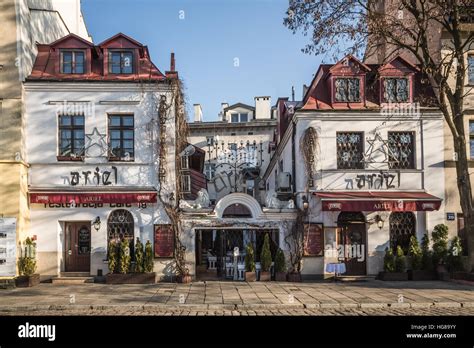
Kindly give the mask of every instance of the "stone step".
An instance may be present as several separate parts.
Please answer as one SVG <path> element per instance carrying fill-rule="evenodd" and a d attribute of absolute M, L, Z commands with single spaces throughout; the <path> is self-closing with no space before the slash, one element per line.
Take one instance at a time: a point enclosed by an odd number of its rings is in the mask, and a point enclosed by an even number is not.
<path fill-rule="evenodd" d="M 90 272 L 60 272 L 60 277 L 91 277 Z"/>
<path fill-rule="evenodd" d="M 337 279 L 343 281 L 352 282 L 350 281 L 358 282 L 371 281 L 375 280 L 376 276 L 369 276 L 365 275 L 361 276 L 354 276 L 338 275 Z"/>
<path fill-rule="evenodd" d="M 52 284 L 61 285 L 83 284 L 86 283 L 94 283 L 94 277 L 73 277 L 70 276 L 66 277 L 58 277 L 52 278 Z"/>

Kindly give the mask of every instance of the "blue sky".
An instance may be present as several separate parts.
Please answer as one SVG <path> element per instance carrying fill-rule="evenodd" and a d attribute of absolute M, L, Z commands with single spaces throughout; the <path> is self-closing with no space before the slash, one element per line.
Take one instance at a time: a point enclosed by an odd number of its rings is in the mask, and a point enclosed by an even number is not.
<path fill-rule="evenodd" d="M 321 61 L 320 57 L 303 54 L 301 51 L 308 39 L 301 34 L 294 35 L 282 24 L 288 4 L 288 0 L 82 0 L 82 10 L 90 33 L 95 43 L 99 43 L 105 39 L 119 32 L 129 35 L 149 47 L 152 59 L 161 71 L 169 70 L 170 52 L 175 52 L 177 69 L 186 86 L 189 116 L 192 121 L 192 104 L 200 103 L 203 109 L 204 121 L 216 121 L 221 102 L 235 103 L 240 102 L 254 105 L 254 96 L 272 96 L 272 106 L 278 97 L 291 97 L 291 86 L 295 86 L 296 100 L 300 100 L 303 83 L 309 84 Z M 238 58 L 239 67 L 234 66 Z"/>

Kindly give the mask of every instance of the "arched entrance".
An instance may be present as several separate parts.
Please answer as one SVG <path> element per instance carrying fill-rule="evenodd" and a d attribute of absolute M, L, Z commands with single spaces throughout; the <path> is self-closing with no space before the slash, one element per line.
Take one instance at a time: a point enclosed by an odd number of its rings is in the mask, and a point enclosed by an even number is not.
<path fill-rule="evenodd" d="M 343 254 L 342 256 L 339 252 L 339 261 L 346 263 L 346 275 L 366 275 L 366 263 L 367 235 L 364 215 L 360 212 L 341 212 L 338 217 L 338 247 L 342 248 Z"/>

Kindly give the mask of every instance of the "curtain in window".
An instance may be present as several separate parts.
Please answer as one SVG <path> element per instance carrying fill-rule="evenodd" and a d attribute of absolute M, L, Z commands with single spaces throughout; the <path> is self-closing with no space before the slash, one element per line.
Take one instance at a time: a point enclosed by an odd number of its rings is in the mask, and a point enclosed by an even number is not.
<path fill-rule="evenodd" d="M 346 91 L 346 86 L 345 79 L 336 79 L 335 84 L 335 95 L 336 101 L 345 101 L 347 100 Z"/>
<path fill-rule="evenodd" d="M 359 91 L 360 93 L 359 79 L 346 79 L 348 84 L 348 101 L 352 102 L 356 102 L 359 101 Z"/>

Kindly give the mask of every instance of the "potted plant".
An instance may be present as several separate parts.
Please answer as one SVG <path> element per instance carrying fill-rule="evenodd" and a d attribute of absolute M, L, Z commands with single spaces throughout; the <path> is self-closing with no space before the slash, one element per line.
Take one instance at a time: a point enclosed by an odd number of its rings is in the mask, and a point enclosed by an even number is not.
<path fill-rule="evenodd" d="M 36 243 L 28 236 L 23 244 L 20 241 L 20 256 L 18 262 L 19 276 L 15 278 L 15 285 L 18 287 L 31 287 L 40 284 L 40 275 L 35 273 L 37 268 L 36 259 Z"/>
<path fill-rule="evenodd" d="M 408 278 L 412 281 L 414 277 L 414 273 L 416 273 L 420 271 L 422 266 L 422 251 L 417 239 L 416 236 L 411 236 L 410 239 L 408 252 L 408 256 L 410 261 L 411 269 L 408 270 Z"/>
<path fill-rule="evenodd" d="M 384 265 L 384 272 L 379 272 L 378 279 L 386 281 L 399 281 L 408 280 L 408 274 L 405 270 L 405 265 L 406 261 L 403 250 L 400 246 L 397 246 L 396 255 L 393 254 L 393 250 L 390 248 L 385 248 Z"/>
<path fill-rule="evenodd" d="M 248 282 L 252 282 L 256 281 L 256 273 L 255 260 L 254 251 L 252 243 L 248 243 L 246 247 L 245 264 L 245 280 Z"/>
<path fill-rule="evenodd" d="M 287 276 L 287 281 L 292 282 L 301 282 L 302 280 L 301 271 L 304 252 L 304 242 L 303 219 L 306 212 L 298 211 L 297 219 L 295 224 L 293 224 L 287 235 L 284 240 L 288 247 L 289 257 L 289 261 L 290 267 Z"/>
<path fill-rule="evenodd" d="M 462 257 L 462 248 L 460 239 L 457 235 L 451 241 L 449 249 L 447 258 L 447 262 L 448 268 L 451 273 L 453 279 L 466 279 L 465 275 L 463 262 Z"/>
<path fill-rule="evenodd" d="M 261 267 L 260 277 L 260 281 L 270 281 L 271 278 L 270 269 L 272 261 L 269 240 L 269 236 L 267 233 L 264 238 L 264 241 L 260 257 Z"/>
<path fill-rule="evenodd" d="M 143 252 L 143 245 L 138 237 L 135 246 L 135 265 L 134 272 L 130 272 L 131 257 L 130 254 L 130 243 L 128 240 L 124 240 L 118 244 L 113 241 L 109 243 L 109 254 L 108 261 L 110 273 L 106 275 L 106 283 L 111 284 L 151 284 L 156 282 L 156 273 L 153 272 L 153 258 L 151 244 L 148 240 L 145 249 L 145 256 Z"/>
<path fill-rule="evenodd" d="M 285 256 L 283 252 L 279 247 L 278 249 L 275 258 L 275 281 L 286 281 L 286 263 Z"/>
<path fill-rule="evenodd" d="M 446 264 L 448 252 L 448 227 L 443 224 L 439 224 L 434 227 L 432 234 L 433 244 L 433 263 L 435 267 L 439 279 L 443 280 L 447 280 L 449 278 L 449 274 L 447 270 Z"/>

